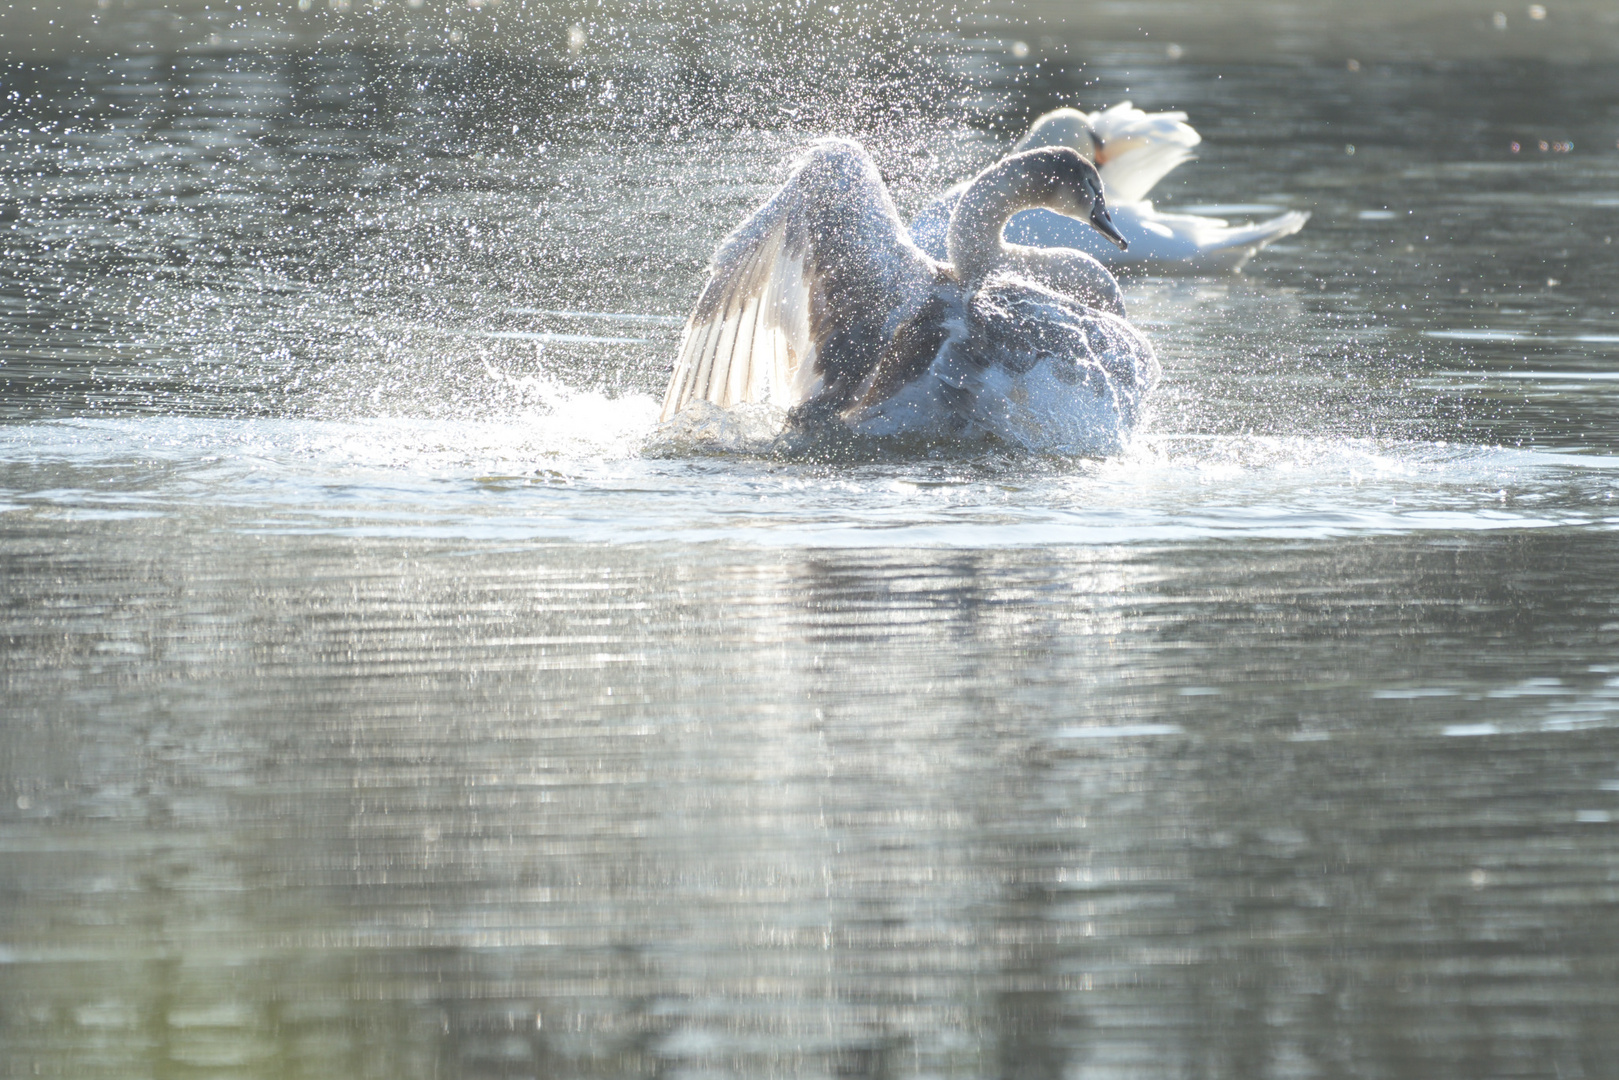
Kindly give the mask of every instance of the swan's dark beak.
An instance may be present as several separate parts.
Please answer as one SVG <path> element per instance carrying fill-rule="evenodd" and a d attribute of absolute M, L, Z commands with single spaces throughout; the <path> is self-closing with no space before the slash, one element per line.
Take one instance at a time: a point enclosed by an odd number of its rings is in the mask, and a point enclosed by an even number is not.
<path fill-rule="evenodd" d="M 1128 250 L 1128 243 L 1112 221 L 1105 204 L 1099 199 L 1093 203 L 1089 217 L 1091 224 L 1099 231 L 1122 250 Z"/>

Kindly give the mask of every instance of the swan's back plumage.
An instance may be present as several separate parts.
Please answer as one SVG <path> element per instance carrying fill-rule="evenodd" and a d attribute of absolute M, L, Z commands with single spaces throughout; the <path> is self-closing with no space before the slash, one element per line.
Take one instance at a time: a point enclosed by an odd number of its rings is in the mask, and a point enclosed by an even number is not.
<path fill-rule="evenodd" d="M 831 139 L 812 144 L 784 186 L 720 245 L 711 264 L 710 277 L 685 328 L 660 419 L 668 420 L 693 400 L 724 407 L 764 402 L 786 410 L 812 399 L 850 398 L 877 366 L 899 326 L 914 317 L 942 270 L 914 245 L 872 160 L 856 142 Z"/>
<path fill-rule="evenodd" d="M 996 274 L 972 294 L 963 316 L 933 362 L 894 393 L 881 396 L 850 417 L 850 427 L 859 434 L 881 436 L 903 434 L 975 441 L 990 439 L 1011 447 L 1106 455 L 1121 449 L 1140 420 L 1160 369 L 1150 343 L 1124 319 L 1089 307 L 1013 274 Z"/>

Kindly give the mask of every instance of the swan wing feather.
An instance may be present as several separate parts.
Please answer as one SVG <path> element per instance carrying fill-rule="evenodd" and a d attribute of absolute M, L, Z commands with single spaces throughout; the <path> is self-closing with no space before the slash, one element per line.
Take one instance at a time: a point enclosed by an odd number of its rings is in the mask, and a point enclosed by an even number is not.
<path fill-rule="evenodd" d="M 1179 111 L 1148 113 L 1125 101 L 1090 115 L 1091 126 L 1103 144 L 1105 160 L 1098 165 L 1109 200 L 1128 202 L 1141 200 L 1168 173 L 1194 156 L 1193 150 L 1201 141 L 1201 135 L 1187 123 L 1187 114 Z"/>
<path fill-rule="evenodd" d="M 1127 149 L 1115 156 L 1110 157 L 1099 168 L 1105 195 L 1110 202 L 1126 203 L 1144 200 L 1157 183 L 1177 167 L 1195 156 L 1187 146 L 1168 142 L 1145 142 Z"/>
<path fill-rule="evenodd" d="M 1189 149 L 1201 143 L 1201 135 L 1188 124 L 1188 115 L 1182 111 L 1170 111 L 1150 113 L 1135 107 L 1128 101 L 1124 101 L 1089 115 L 1092 128 L 1104 143 L 1130 139 L 1141 139 L 1155 142 L 1181 145 Z"/>
<path fill-rule="evenodd" d="M 765 402 L 786 410 L 812 399 L 850 397 L 875 367 L 893 334 L 922 305 L 938 274 L 938 266 L 913 244 L 874 163 L 862 147 L 850 140 L 826 139 L 811 145 L 783 186 L 757 211 L 720 244 L 710 265 L 710 276 L 685 327 L 660 417 L 665 422 L 695 400 L 722 407 Z"/>

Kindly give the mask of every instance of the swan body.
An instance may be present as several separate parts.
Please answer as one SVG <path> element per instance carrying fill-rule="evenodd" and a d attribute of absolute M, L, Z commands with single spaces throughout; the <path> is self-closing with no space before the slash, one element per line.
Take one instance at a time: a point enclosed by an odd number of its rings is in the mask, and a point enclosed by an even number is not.
<path fill-rule="evenodd" d="M 991 441 L 1022 448 L 1098 454 L 1117 451 L 1138 422 L 1159 369 L 1150 344 L 1127 320 L 1116 281 L 1095 259 L 1076 251 L 1006 244 L 1001 234 L 1011 216 L 1033 205 L 1088 218 L 1087 228 L 1115 233 L 1095 168 L 1071 148 L 1051 147 L 1009 156 L 974 178 L 957 201 L 944 233 L 944 260 L 928 256 L 913 243 L 872 160 L 856 142 L 826 139 L 810 147 L 780 190 L 720 244 L 685 332 L 661 413 L 666 422 L 696 402 L 724 408 L 753 402 L 775 406 L 800 428 L 830 421 L 860 436 Z"/>
<path fill-rule="evenodd" d="M 1160 179 L 1193 156 L 1192 149 L 1202 140 L 1181 112 L 1147 113 L 1126 102 L 1090 115 L 1073 109 L 1056 109 L 1038 118 L 1015 147 L 1014 152 L 1045 146 L 1070 146 L 1098 165 L 1115 225 L 1128 242 L 1127 250 L 1102 243 L 1094 231 L 1078 227 L 1071 220 L 1036 207 L 1016 216 L 1007 227 L 1007 238 L 1018 243 L 1042 247 L 1067 247 L 1090 254 L 1109 267 L 1143 267 L 1208 271 L 1237 271 L 1267 243 L 1298 232 L 1309 218 L 1308 212 L 1289 212 L 1263 222 L 1235 226 L 1215 217 L 1158 211 L 1145 196 Z M 948 220 L 967 182 L 945 191 L 918 214 L 911 226 L 916 243 L 932 256 L 942 257 Z"/>

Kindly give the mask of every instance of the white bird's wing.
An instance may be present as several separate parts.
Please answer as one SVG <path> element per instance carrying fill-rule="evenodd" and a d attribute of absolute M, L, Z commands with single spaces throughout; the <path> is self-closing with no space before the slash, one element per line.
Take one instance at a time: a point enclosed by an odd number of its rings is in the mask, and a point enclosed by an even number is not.
<path fill-rule="evenodd" d="M 1140 201 L 1169 172 L 1194 156 L 1192 149 L 1201 142 L 1201 136 L 1188 124 L 1185 112 L 1146 113 L 1127 101 L 1090 115 L 1091 126 L 1102 143 L 1097 162 L 1108 200 L 1121 203 Z"/>
<path fill-rule="evenodd" d="M 914 245 L 873 162 L 861 146 L 848 140 L 824 140 L 812 145 L 781 189 L 719 245 L 711 264 L 711 275 L 687 321 L 660 417 L 665 422 L 694 400 L 725 407 L 746 403 L 768 403 L 785 409 L 819 397 L 836 401 L 850 396 L 875 367 L 895 331 L 924 301 L 939 267 Z"/>

